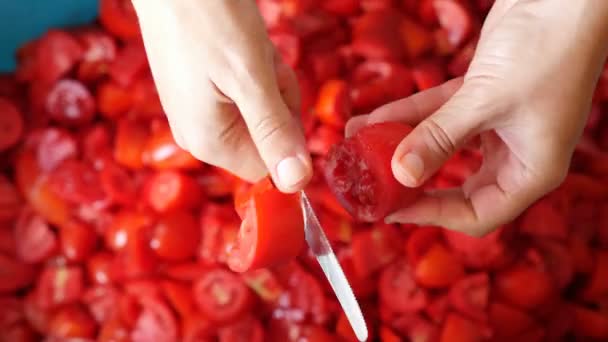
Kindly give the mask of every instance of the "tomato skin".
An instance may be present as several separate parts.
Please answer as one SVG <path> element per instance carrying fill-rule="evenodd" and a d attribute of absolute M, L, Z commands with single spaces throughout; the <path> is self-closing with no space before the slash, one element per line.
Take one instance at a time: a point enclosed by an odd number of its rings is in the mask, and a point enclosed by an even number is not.
<path fill-rule="evenodd" d="M 330 188 L 344 207 L 359 221 L 373 222 L 383 218 L 399 206 L 406 206 L 417 198 L 420 190 L 405 188 L 393 176 L 391 166 L 391 160 L 393 152 L 402 139 L 411 131 L 411 127 L 398 123 L 381 123 L 365 127 L 343 142 L 335 146 L 326 158 L 325 176 Z"/>
<path fill-rule="evenodd" d="M 131 107 L 133 102 L 132 95 L 127 87 L 123 87 L 111 81 L 108 81 L 98 86 L 96 97 L 99 112 L 106 118 L 117 118 L 127 112 Z"/>
<path fill-rule="evenodd" d="M 164 213 L 179 210 L 185 210 L 195 208 L 200 202 L 203 195 L 201 186 L 190 176 L 182 172 L 175 170 L 163 170 L 154 174 L 149 178 L 144 186 L 147 203 L 156 211 L 160 213 Z"/>
<path fill-rule="evenodd" d="M 50 173 L 48 178 L 49 186 L 53 192 L 66 201 L 77 204 L 81 204 L 92 203 L 105 200 L 106 195 L 100 182 L 98 173 L 88 164 L 74 160 L 69 160 L 64 162 L 56 168 Z"/>
<path fill-rule="evenodd" d="M 447 0 L 434 0 L 433 4 L 435 8 L 440 25 L 446 30 L 449 43 L 454 47 L 461 45 L 468 37 L 472 29 L 472 24 L 470 15 L 461 3 Z"/>
<path fill-rule="evenodd" d="M 75 266 L 46 266 L 42 272 L 39 279 L 35 290 L 37 300 L 40 306 L 47 309 L 57 307 L 61 305 L 75 303 L 80 299 L 84 289 L 84 282 L 82 268 Z"/>
<path fill-rule="evenodd" d="M 245 203 L 236 203 L 236 209 L 244 212 L 239 213 L 243 221 L 235 244 L 230 252 L 228 264 L 233 271 L 242 272 L 252 269 L 268 266 L 294 258 L 298 255 L 304 244 L 304 220 L 302 210 L 300 206 L 300 198 L 298 194 L 283 194 L 273 186 L 270 180 L 266 178 L 253 186 Z M 280 247 L 276 245 L 275 241 L 281 241 Z"/>
<path fill-rule="evenodd" d="M 132 85 L 135 80 L 145 71 L 147 63 L 147 59 L 144 47 L 142 42 L 138 40 L 134 40 L 127 43 L 118 53 L 117 57 L 109 67 L 109 73 L 112 79 L 119 85 L 125 87 Z M 118 0 L 119 1 L 130 2 L 130 0 Z M 111 1 L 117 1 L 115 0 L 108 0 Z"/>
<path fill-rule="evenodd" d="M 368 231 L 358 233 L 353 236 L 352 245 L 352 259 L 355 270 L 360 277 L 364 278 L 379 270 L 397 258 L 400 253 L 401 242 L 398 230 L 392 225 L 381 224 Z"/>
<path fill-rule="evenodd" d="M 62 227 L 61 226 L 59 237 L 60 235 L 60 244 L 63 255 L 69 260 L 79 262 L 86 260 L 93 251 L 96 246 L 97 240 L 97 235 L 93 227 L 78 221 L 71 221 Z"/>
<path fill-rule="evenodd" d="M 0 254 L 0 268 L 2 271 L 0 274 L 0 293 L 10 293 L 31 284 L 34 280 L 35 276 L 35 272 L 34 268 L 3 254 Z"/>
<path fill-rule="evenodd" d="M 595 258 L 595 266 L 588 282 L 582 292 L 582 297 L 588 300 L 592 300 L 600 298 L 606 296 L 608 293 L 608 283 L 607 279 L 608 271 L 608 251 L 604 250 L 601 250 L 596 253 Z"/>
<path fill-rule="evenodd" d="M 165 302 L 153 297 L 143 297 L 139 299 L 142 310 L 131 333 L 131 338 L 133 342 L 162 341 L 178 341 L 178 328 L 176 319 Z"/>
<path fill-rule="evenodd" d="M 197 221 L 192 214 L 184 211 L 177 211 L 161 216 L 153 229 L 152 237 L 150 243 L 152 248 L 160 258 L 170 261 L 175 261 L 186 260 L 194 256 L 197 250 L 200 238 L 201 231 Z"/>
<path fill-rule="evenodd" d="M 100 0 L 99 10 L 100 20 L 105 29 L 120 39 L 127 40 L 138 37 L 140 33 L 136 13 L 130 0 Z"/>
<path fill-rule="evenodd" d="M 201 167 L 201 163 L 188 152 L 179 147 L 175 141 L 168 125 L 162 125 L 159 129 L 152 133 L 145 143 L 142 152 L 142 160 L 144 165 L 160 170 L 171 169 L 195 170 Z"/>
<path fill-rule="evenodd" d="M 59 123 L 70 126 L 80 126 L 90 122 L 93 118 L 95 114 L 96 108 L 94 97 L 84 85 L 77 80 L 69 79 L 64 79 L 55 83 L 47 95 L 45 107 L 50 117 Z"/>
<path fill-rule="evenodd" d="M 123 119 L 118 122 L 115 139 L 114 157 L 116 161 L 126 167 L 133 169 L 139 169 L 143 167 L 142 154 L 144 150 L 146 142 L 149 136 L 149 131 L 145 124 L 131 119 Z"/>
<path fill-rule="evenodd" d="M 458 341 L 461 342 L 474 342 L 487 340 L 490 334 L 486 329 L 471 321 L 457 314 L 449 314 L 444 325 L 439 341 L 444 342 Z"/>
<path fill-rule="evenodd" d="M 554 293 L 555 288 L 554 283 L 547 273 L 528 265 L 520 263 L 497 273 L 494 278 L 494 288 L 497 294 L 504 298 L 511 303 L 523 308 L 533 308 L 547 302 Z"/>
<path fill-rule="evenodd" d="M 0 152 L 7 150 L 15 145 L 19 140 L 23 134 L 25 125 L 22 113 L 12 102 L 7 99 L 0 97 L 0 112 L 2 112 L 2 116 L 0 118 Z"/>
<path fill-rule="evenodd" d="M 464 267 L 451 251 L 450 251 L 440 243 L 437 243 L 432 246 L 429 249 L 417 264 L 414 271 L 417 281 L 422 285 L 431 288 L 440 288 L 449 286 L 459 279 L 464 275 Z"/>
<path fill-rule="evenodd" d="M 527 209 L 523 216 L 520 226 L 520 230 L 525 233 L 541 238 L 548 238 L 565 239 L 568 235 L 568 229 L 565 217 L 547 200 L 542 200 L 535 203 L 534 205 Z"/>
<path fill-rule="evenodd" d="M 322 85 L 319 91 L 319 96 L 315 108 L 315 112 L 320 121 L 325 124 L 339 129 L 343 128 L 351 114 L 351 107 L 349 95 L 349 89 L 347 83 L 342 80 L 329 80 Z"/>
<path fill-rule="evenodd" d="M 240 278 L 230 272 L 220 268 L 209 271 L 201 276 L 193 285 L 194 296 L 195 302 L 202 313 L 211 320 L 218 323 L 223 323 L 232 322 L 245 312 L 249 310 L 253 298 L 250 291 Z"/>
<path fill-rule="evenodd" d="M 488 318 L 494 332 L 497 337 L 510 337 L 521 333 L 534 325 L 534 318 L 532 317 L 524 311 L 504 303 L 498 301 L 494 301 L 489 305 L 488 312 Z"/>
<path fill-rule="evenodd" d="M 487 319 L 486 310 L 489 302 L 490 288 L 490 283 L 489 276 L 485 273 L 469 275 L 456 282 L 449 292 L 449 299 L 452 307 L 457 310 L 462 314 L 478 321 L 483 321 Z"/>
<path fill-rule="evenodd" d="M 50 30 L 40 38 L 37 46 L 36 57 L 37 71 L 36 76 L 40 81 L 48 83 L 54 82 L 70 71 L 82 57 L 84 52 L 77 40 L 67 32 L 59 30 Z"/>
<path fill-rule="evenodd" d="M 427 305 L 428 301 L 427 293 L 416 284 L 410 268 L 406 263 L 401 261 L 393 264 L 384 269 L 380 277 L 378 288 L 381 303 L 387 308 L 393 312 L 398 313 L 409 313 L 419 311 Z"/>
<path fill-rule="evenodd" d="M 219 332 L 219 342 L 263 342 L 265 339 L 263 326 L 258 320 L 252 317 L 247 317 L 234 324 L 222 328 Z"/>
<path fill-rule="evenodd" d="M 96 323 L 86 310 L 80 306 L 76 305 L 61 307 L 54 315 L 54 316 L 50 322 L 49 333 L 53 337 L 61 339 L 78 338 L 94 338 L 96 334 Z"/>
<path fill-rule="evenodd" d="M 88 280 L 93 284 L 107 284 L 111 282 L 113 278 L 112 269 L 113 255 L 108 252 L 98 252 L 90 257 L 87 261 L 87 268 Z"/>

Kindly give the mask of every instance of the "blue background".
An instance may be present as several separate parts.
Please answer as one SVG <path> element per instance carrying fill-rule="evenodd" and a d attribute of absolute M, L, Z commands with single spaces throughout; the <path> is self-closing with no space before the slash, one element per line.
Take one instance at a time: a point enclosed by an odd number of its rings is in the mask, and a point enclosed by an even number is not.
<path fill-rule="evenodd" d="M 97 0 L 0 0 L 0 71 L 4 72 L 13 70 L 15 66 L 15 50 L 23 43 L 40 35 L 50 27 L 63 27 L 83 24 L 92 22 L 97 14 Z"/>

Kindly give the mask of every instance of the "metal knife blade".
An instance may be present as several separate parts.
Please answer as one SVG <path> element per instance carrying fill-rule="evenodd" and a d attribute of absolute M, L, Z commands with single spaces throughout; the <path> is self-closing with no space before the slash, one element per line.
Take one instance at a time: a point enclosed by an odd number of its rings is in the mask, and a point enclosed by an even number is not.
<path fill-rule="evenodd" d="M 357 337 L 361 341 L 366 341 L 368 337 L 368 330 L 360 307 L 344 273 L 337 259 L 305 193 L 301 190 L 301 205 L 304 217 L 305 235 L 306 240 L 310 248 L 316 257 L 338 300 L 343 310 Z"/>

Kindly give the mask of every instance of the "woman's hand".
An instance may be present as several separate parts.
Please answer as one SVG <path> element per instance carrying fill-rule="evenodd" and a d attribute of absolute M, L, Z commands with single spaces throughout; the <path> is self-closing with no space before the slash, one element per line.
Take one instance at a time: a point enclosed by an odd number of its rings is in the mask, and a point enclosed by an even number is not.
<path fill-rule="evenodd" d="M 249 181 L 255 181 L 270 173 L 278 187 L 284 192 L 293 192 L 302 188 L 311 177 L 312 167 L 299 121 L 299 91 L 296 78 L 292 70 L 281 61 L 266 33 L 264 23 L 253 0 L 224 1 L 206 0 L 192 1 L 134 0 L 152 72 L 175 138 L 178 144 L 202 161 L 224 168 Z"/>
<path fill-rule="evenodd" d="M 379 121 L 398 120 L 417 125 L 414 131 L 401 142 L 393 157 L 392 166 L 395 177 L 406 186 L 417 187 L 428 179 L 461 147 L 473 137 L 480 135 L 484 161 L 479 171 L 467 180 L 461 189 L 428 193 L 418 202 L 387 217 L 387 221 L 437 225 L 475 235 L 482 235 L 518 216 L 525 208 L 561 183 L 567 172 L 574 147 L 581 134 L 590 107 L 593 91 L 605 59 L 608 45 L 608 2 L 587 0 L 497 0 L 483 28 L 475 56 L 465 77 L 382 107 L 367 116 L 352 119 L 347 128 L 348 135 L 365 124 Z"/>

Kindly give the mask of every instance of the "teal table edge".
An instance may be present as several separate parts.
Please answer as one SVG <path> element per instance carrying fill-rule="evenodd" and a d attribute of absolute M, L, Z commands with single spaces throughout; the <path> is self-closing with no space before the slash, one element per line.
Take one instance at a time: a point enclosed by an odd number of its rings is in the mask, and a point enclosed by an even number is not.
<path fill-rule="evenodd" d="M 24 43 L 39 36 L 50 28 L 75 26 L 93 22 L 97 16 L 98 0 L 0 0 L 0 72 L 9 72 L 15 69 L 15 50 Z"/>

